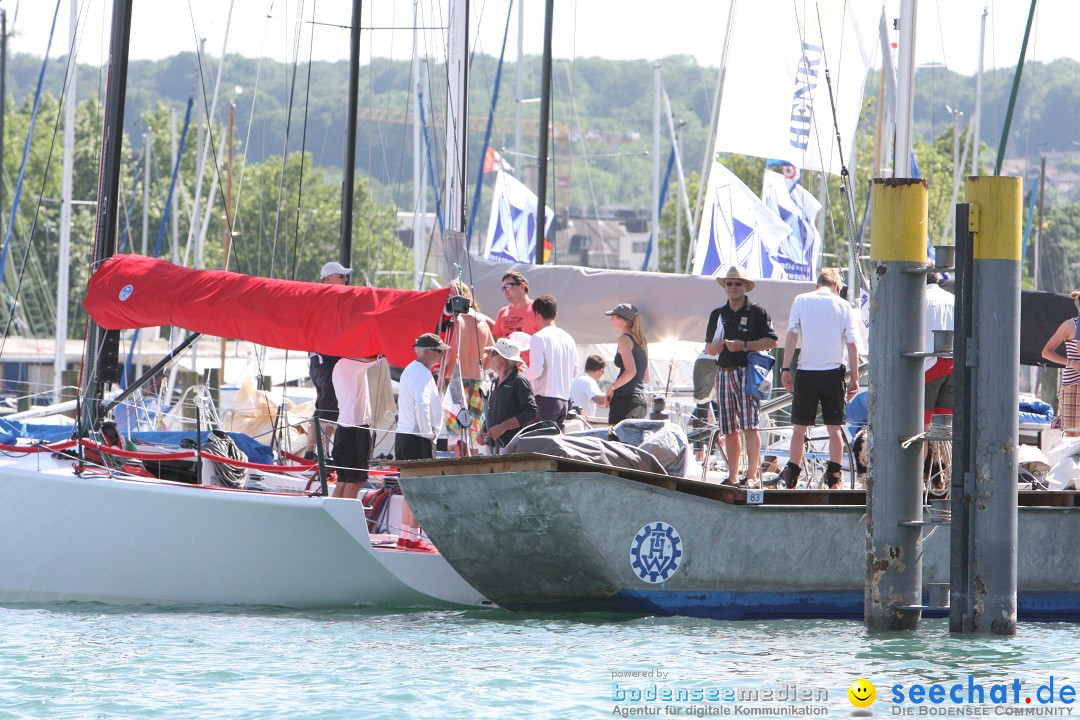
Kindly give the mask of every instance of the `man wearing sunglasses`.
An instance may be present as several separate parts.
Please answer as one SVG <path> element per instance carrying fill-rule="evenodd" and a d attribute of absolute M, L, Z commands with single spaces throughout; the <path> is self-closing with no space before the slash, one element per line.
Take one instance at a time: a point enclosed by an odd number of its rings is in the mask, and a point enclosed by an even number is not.
<path fill-rule="evenodd" d="M 728 478 L 724 484 L 754 486 L 760 485 L 760 466 L 759 401 L 744 390 L 750 351 L 766 351 L 777 347 L 778 339 L 767 311 L 747 299 L 746 294 L 754 289 L 755 283 L 741 266 L 733 265 L 717 282 L 724 287 L 728 302 L 711 313 L 707 327 L 706 353 L 717 356 L 718 369 L 716 387 L 719 432 L 723 435 L 725 453 L 728 460 Z M 747 476 L 740 481 L 738 473 L 743 434 L 746 440 L 747 462 Z"/>
<path fill-rule="evenodd" d="M 500 338 L 508 337 L 515 332 L 523 332 L 531 336 L 537 332 L 538 328 L 533 313 L 532 300 L 529 296 L 529 284 L 524 275 L 515 271 L 509 271 L 502 278 L 502 291 L 508 303 L 497 314 L 493 331 L 493 335 L 496 340 Z"/>

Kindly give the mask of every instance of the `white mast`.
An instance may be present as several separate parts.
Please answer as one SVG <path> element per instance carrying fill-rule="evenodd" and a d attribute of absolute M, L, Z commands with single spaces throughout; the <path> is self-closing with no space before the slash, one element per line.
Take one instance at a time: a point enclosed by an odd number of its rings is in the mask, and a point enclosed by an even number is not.
<path fill-rule="evenodd" d="M 516 83 L 515 125 L 514 156 L 520 158 L 522 139 L 522 105 L 524 100 L 523 69 L 523 43 L 524 9 L 525 0 L 518 0 L 518 26 L 517 49 Z"/>
<path fill-rule="evenodd" d="M 467 94 L 468 32 L 468 0 L 451 0 L 448 37 L 447 100 L 445 133 L 446 151 L 445 184 L 445 228 L 447 233 L 462 233 L 465 229 L 465 188 L 464 163 L 466 156 L 466 137 L 468 117 Z"/>
<path fill-rule="evenodd" d="M 70 245 L 73 181 L 73 154 L 77 97 L 76 88 L 77 62 L 73 55 L 76 46 L 76 36 L 78 13 L 78 0 L 71 0 L 69 38 L 69 66 L 71 70 L 68 80 L 68 88 L 65 94 L 65 112 L 64 141 L 62 159 L 62 186 L 58 257 L 58 267 L 53 385 L 53 402 L 61 402 L 62 373 L 66 365 L 66 344 L 68 328 L 68 306 L 70 255 Z"/>
<path fill-rule="evenodd" d="M 911 172 L 913 104 L 914 100 L 915 34 L 917 15 L 917 0 L 902 0 L 901 6 L 898 72 L 895 119 L 896 125 L 893 168 L 893 177 L 908 178 Z"/>
<path fill-rule="evenodd" d="M 426 257 L 424 218 L 420 215 L 422 166 L 421 101 L 420 68 L 418 52 L 418 36 L 419 32 L 418 11 L 418 0 L 413 1 L 413 39 L 411 73 L 411 84 L 413 92 L 413 126 L 412 130 L 413 150 L 413 190 L 414 194 L 412 228 L 412 246 L 414 258 L 414 287 L 417 291 L 422 289 L 424 261 Z"/>
<path fill-rule="evenodd" d="M 975 102 L 972 123 L 972 154 L 971 175 L 979 175 L 978 171 L 980 136 L 980 126 L 982 99 L 982 82 L 984 62 L 985 33 L 988 10 L 985 5 L 981 16 L 978 67 L 976 78 Z"/>

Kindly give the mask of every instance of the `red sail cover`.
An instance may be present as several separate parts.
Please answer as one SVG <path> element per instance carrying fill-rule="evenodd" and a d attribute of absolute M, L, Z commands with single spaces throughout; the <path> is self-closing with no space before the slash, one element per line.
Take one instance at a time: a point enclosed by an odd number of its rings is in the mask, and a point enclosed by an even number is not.
<path fill-rule="evenodd" d="M 117 255 L 104 262 L 91 278 L 83 307 L 98 324 L 109 331 L 167 325 L 221 337 L 244 340 L 281 349 L 318 352 L 329 355 L 358 358 L 385 355 L 392 364 L 401 368 L 416 358 L 412 345 L 420 334 L 435 331 L 449 294 L 449 287 L 425 292 L 322 284 L 255 277 L 227 271 L 198 271 L 141 255 Z"/>

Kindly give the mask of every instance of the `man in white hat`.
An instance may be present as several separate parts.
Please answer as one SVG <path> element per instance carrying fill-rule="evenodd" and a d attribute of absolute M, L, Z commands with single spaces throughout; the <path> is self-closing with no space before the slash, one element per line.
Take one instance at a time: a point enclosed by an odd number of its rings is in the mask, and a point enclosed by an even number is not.
<path fill-rule="evenodd" d="M 507 444 L 517 433 L 520 428 L 538 419 L 538 409 L 530 382 L 519 373 L 519 365 L 522 361 L 520 347 L 507 338 L 500 338 L 495 344 L 484 349 L 491 352 L 491 366 L 497 376 L 488 398 L 485 416 L 478 437 L 478 442 L 490 446 L 496 451 Z"/>
<path fill-rule="evenodd" d="M 344 267 L 341 263 L 334 261 L 325 263 L 321 269 L 320 276 L 321 282 L 328 284 L 348 284 L 349 277 L 353 271 L 352 268 Z"/>
<path fill-rule="evenodd" d="M 767 311 L 747 299 L 746 294 L 754 289 L 755 283 L 741 266 L 734 265 L 717 281 L 725 290 L 729 302 L 711 312 L 707 327 L 706 353 L 717 356 L 718 369 L 716 391 L 719 431 L 723 436 L 729 476 L 725 484 L 759 485 L 760 464 L 759 401 L 745 391 L 749 351 L 769 351 L 778 346 L 778 339 Z M 747 460 L 747 477 L 740 482 L 738 473 L 743 434 L 746 440 Z"/>
<path fill-rule="evenodd" d="M 339 406 L 332 379 L 334 369 L 340 358 L 309 351 L 309 376 L 316 391 L 314 416 L 328 423 L 322 426 L 324 437 L 324 449 L 329 450 L 328 443 L 334 434 L 335 424 L 339 417 Z M 337 262 L 328 262 L 321 267 L 320 282 L 333 285 L 347 285 L 352 270 Z M 307 457 L 314 458 L 315 437 L 314 420 L 309 424 L 308 441 L 302 453 Z"/>
<path fill-rule="evenodd" d="M 442 361 L 444 353 L 451 348 L 435 333 L 425 333 L 418 338 L 414 345 L 417 358 L 403 369 L 399 382 L 398 421 L 395 439 L 395 458 L 399 460 L 429 459 L 434 457 L 434 443 L 441 429 L 442 415 L 441 398 L 431 368 Z"/>

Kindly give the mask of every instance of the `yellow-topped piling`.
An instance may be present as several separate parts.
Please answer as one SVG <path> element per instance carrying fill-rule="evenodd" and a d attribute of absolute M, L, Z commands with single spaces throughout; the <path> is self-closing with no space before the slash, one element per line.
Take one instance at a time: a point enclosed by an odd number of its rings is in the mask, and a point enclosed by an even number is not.
<path fill-rule="evenodd" d="M 971 215 L 978 220 L 971 229 L 974 234 L 973 256 L 975 260 L 991 259 L 1020 261 L 1022 237 L 1022 179 L 1018 177 L 986 176 L 971 176 L 965 180 L 965 201 L 978 210 Z"/>
<path fill-rule="evenodd" d="M 891 179 L 877 178 L 872 181 L 871 193 L 872 211 L 871 238 L 871 259 L 877 261 L 892 261 L 925 263 L 927 259 L 928 192 L 926 179 L 891 178 Z"/>

